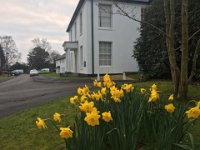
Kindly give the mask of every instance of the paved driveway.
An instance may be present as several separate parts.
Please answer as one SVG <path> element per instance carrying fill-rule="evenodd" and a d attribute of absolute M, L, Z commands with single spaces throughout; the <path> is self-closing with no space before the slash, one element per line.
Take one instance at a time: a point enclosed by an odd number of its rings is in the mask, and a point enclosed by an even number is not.
<path fill-rule="evenodd" d="M 68 83 L 46 82 L 36 82 L 28 75 L 21 75 L 5 82 L 0 83 L 0 116 L 4 116 L 14 112 L 16 112 L 35 105 L 47 102 L 53 100 L 61 98 L 64 98 L 75 93 L 77 88 L 84 85 L 84 83 L 80 83 L 72 82 Z"/>

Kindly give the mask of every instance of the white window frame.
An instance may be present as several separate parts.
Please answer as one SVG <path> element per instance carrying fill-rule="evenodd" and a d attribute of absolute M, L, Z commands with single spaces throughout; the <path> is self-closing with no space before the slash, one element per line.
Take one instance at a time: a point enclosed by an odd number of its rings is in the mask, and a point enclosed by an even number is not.
<path fill-rule="evenodd" d="M 70 41 L 72 41 L 72 28 L 70 31 Z"/>
<path fill-rule="evenodd" d="M 110 4 L 99 3 L 98 12 L 98 27 L 101 29 L 111 29 L 113 25 L 112 17 L 113 19 L 112 12 L 112 5 Z M 102 26 L 101 23 L 102 21 L 100 20 L 104 19 L 102 18 L 107 16 L 101 16 L 101 10 L 100 10 L 102 6 L 109 6 L 110 8 L 110 26 Z"/>
<path fill-rule="evenodd" d="M 80 23 L 80 35 L 84 34 L 83 33 L 83 15 L 81 11 L 80 14 L 80 21 L 79 19 Z"/>
<path fill-rule="evenodd" d="M 99 41 L 99 66 L 102 67 L 111 67 L 112 65 L 112 52 L 113 42 L 111 41 Z M 109 43 L 111 45 L 110 48 L 110 53 L 102 53 L 100 47 L 101 49 L 100 45 L 101 47 L 101 43 Z M 106 55 L 110 55 L 110 59 L 110 64 L 104 64 L 100 61 L 104 61 L 102 60 L 106 61 L 107 60 L 108 62 L 109 59 L 105 58 L 107 59 L 103 58 L 105 59 L 102 59 L 100 55 L 103 55 L 101 54 Z"/>
<path fill-rule="evenodd" d="M 74 28 L 75 40 L 76 42 L 77 40 L 77 23 L 75 21 Z"/>
<path fill-rule="evenodd" d="M 83 55 L 83 46 L 81 44 L 80 49 L 80 64 L 81 70 L 84 66 L 84 62 Z"/>

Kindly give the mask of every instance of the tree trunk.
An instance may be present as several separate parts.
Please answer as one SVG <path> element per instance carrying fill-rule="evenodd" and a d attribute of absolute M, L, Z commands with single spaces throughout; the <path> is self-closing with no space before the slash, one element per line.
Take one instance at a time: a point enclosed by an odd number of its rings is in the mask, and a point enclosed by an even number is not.
<path fill-rule="evenodd" d="M 170 66 L 171 73 L 173 84 L 174 82 L 174 95 L 176 96 L 178 93 L 179 85 L 179 81 L 180 71 L 177 65 L 175 52 L 174 45 L 174 35 L 175 17 L 175 9 L 174 0 L 164 0 L 165 17 L 166 21 L 166 43 L 168 54 Z"/>
<path fill-rule="evenodd" d="M 182 32 L 182 43 L 181 48 L 182 52 L 181 59 L 181 69 L 180 80 L 180 84 L 178 93 L 178 97 L 182 99 L 185 99 L 187 97 L 188 87 L 188 0 L 182 0 L 181 9 L 181 16 Z"/>

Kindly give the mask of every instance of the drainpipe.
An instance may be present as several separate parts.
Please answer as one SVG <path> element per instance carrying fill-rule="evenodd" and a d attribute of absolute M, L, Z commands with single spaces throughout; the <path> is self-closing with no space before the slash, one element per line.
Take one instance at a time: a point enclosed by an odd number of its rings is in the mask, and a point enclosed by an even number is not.
<path fill-rule="evenodd" d="M 94 21 L 93 8 L 93 0 L 91 0 L 91 27 L 92 25 L 91 29 L 91 33 L 92 41 L 91 39 L 92 45 L 91 44 L 92 47 L 92 74 L 94 74 L 94 23 L 93 19 Z"/>

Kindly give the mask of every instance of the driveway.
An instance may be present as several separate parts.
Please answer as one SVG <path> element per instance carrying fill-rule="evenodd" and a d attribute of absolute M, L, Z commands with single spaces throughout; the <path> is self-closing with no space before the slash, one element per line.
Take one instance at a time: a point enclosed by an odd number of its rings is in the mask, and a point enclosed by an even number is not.
<path fill-rule="evenodd" d="M 65 98 L 66 96 L 70 96 L 75 93 L 77 88 L 82 86 L 86 83 L 68 82 L 70 83 L 64 82 L 66 83 L 59 82 L 61 83 L 55 82 L 40 82 L 33 80 L 34 76 L 33 78 L 29 77 L 29 75 L 21 75 L 17 77 L 16 77 L 4 82 L 0 83 L 0 116 L 4 116 L 24 109 L 33 106 L 40 104 L 57 99 L 61 98 Z"/>

